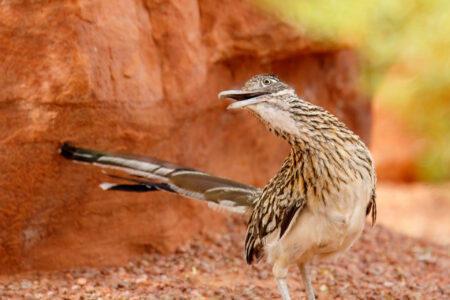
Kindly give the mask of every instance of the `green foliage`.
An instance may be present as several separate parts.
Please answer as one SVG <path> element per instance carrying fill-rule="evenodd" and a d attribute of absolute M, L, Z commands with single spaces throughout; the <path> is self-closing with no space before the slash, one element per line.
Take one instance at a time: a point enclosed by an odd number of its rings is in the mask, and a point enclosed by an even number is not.
<path fill-rule="evenodd" d="M 388 105 L 414 129 L 426 138 L 426 150 L 418 163 L 423 179 L 437 180 L 450 178 L 450 0 L 368 0 L 364 1 L 350 0 L 258 0 L 258 4 L 271 11 L 275 11 L 305 32 L 311 39 L 352 46 L 359 51 L 363 60 L 363 74 L 360 87 L 367 93 L 374 94 Z"/>

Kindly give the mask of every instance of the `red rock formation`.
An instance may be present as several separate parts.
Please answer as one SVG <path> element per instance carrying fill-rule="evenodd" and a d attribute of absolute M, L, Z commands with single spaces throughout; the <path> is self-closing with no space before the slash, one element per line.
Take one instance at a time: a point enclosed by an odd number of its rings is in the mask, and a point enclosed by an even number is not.
<path fill-rule="evenodd" d="M 413 132 L 399 118 L 381 99 L 374 99 L 373 112 L 373 118 L 371 151 L 374 158 L 378 181 L 403 182 L 409 182 L 418 180 L 418 167 L 417 163 L 421 154 L 423 153 L 424 145 L 424 138 Z"/>
<path fill-rule="evenodd" d="M 97 186 L 105 177 L 95 168 L 74 164 L 60 157 L 57 150 L 61 142 L 68 140 L 79 146 L 150 155 L 255 185 L 261 186 L 275 173 L 287 151 L 285 143 L 272 136 L 253 118 L 245 113 L 226 112 L 227 103 L 217 100 L 217 93 L 241 84 L 255 73 L 268 72 L 275 73 L 297 88 L 298 92 L 309 100 L 326 107 L 343 119 L 349 126 L 367 138 L 370 122 L 369 103 L 355 91 L 358 69 L 356 56 L 349 50 L 332 49 L 310 42 L 289 26 L 243 1 L 94 1 L 69 1 L 52 1 L 41 4 L 35 1 L 7 1 L 0 5 L 0 272 L 13 272 L 25 270 L 65 268 L 81 265 L 95 266 L 120 263 L 139 253 L 156 250 L 163 252 L 173 251 L 201 232 L 222 230 L 223 217 L 203 204 L 163 193 L 135 194 L 101 191 Z"/>

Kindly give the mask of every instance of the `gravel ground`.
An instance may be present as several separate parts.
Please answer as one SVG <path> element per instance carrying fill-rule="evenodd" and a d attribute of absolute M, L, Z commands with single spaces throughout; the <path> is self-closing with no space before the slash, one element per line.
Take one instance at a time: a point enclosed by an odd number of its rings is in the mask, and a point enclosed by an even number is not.
<path fill-rule="evenodd" d="M 0 299 L 280 299 L 269 265 L 264 262 L 254 266 L 247 266 L 243 258 L 243 239 L 245 228 L 243 222 L 235 218 L 231 218 L 227 234 L 203 235 L 186 248 L 173 255 L 148 254 L 123 266 L 98 269 L 82 268 L 64 271 L 44 272 L 15 275 L 11 277 L 0 277 Z M 428 242 L 408 237 L 391 231 L 381 226 L 371 227 L 367 225 L 362 238 L 344 255 L 335 261 L 313 263 L 310 268 L 313 285 L 319 299 L 450 299 L 450 249 Z M 305 298 L 305 292 L 298 273 L 293 267 L 287 282 L 294 299 Z"/>

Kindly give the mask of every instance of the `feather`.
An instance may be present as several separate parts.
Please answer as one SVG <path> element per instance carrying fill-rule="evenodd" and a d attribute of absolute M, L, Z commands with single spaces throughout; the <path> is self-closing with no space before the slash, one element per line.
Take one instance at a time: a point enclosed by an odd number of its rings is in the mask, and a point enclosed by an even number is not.
<path fill-rule="evenodd" d="M 123 171 L 138 178 L 132 178 L 108 174 L 111 178 L 131 182 L 134 184 L 103 183 L 99 186 L 105 190 L 127 191 L 134 192 L 165 191 L 179 194 L 188 197 L 201 200 L 205 200 L 213 205 L 234 211 L 242 212 L 246 211 L 245 207 L 252 206 L 258 194 L 259 189 L 228 179 L 211 175 L 206 173 L 158 159 L 142 156 L 120 153 L 93 150 L 78 148 L 67 143 L 64 143 L 60 150 L 60 154 L 66 158 L 80 162 L 88 163 L 105 168 Z"/>

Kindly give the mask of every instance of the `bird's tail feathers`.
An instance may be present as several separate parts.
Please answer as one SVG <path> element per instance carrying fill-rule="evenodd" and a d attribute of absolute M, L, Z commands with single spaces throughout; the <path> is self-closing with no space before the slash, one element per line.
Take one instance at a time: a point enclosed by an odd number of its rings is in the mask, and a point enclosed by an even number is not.
<path fill-rule="evenodd" d="M 245 211 L 247 206 L 252 206 L 257 194 L 259 190 L 251 186 L 227 179 L 211 175 L 206 173 L 158 159 L 135 155 L 111 152 L 98 151 L 74 147 L 68 143 L 64 143 L 60 150 L 60 154 L 69 159 L 76 161 L 90 163 L 105 168 L 120 170 L 138 178 L 132 178 L 114 175 L 108 175 L 115 179 L 127 181 L 127 184 L 115 183 L 104 183 L 99 186 L 105 190 L 111 190 L 132 192 L 165 191 L 175 193 L 188 197 L 206 201 L 214 207 L 224 208 L 228 210 L 241 212 Z"/>

